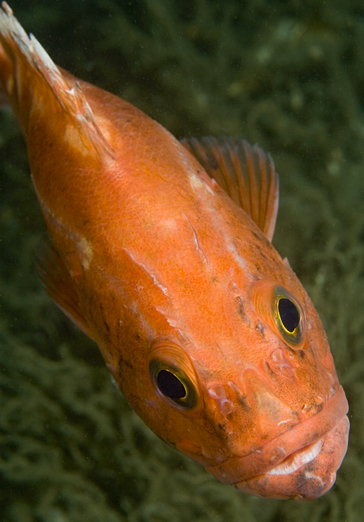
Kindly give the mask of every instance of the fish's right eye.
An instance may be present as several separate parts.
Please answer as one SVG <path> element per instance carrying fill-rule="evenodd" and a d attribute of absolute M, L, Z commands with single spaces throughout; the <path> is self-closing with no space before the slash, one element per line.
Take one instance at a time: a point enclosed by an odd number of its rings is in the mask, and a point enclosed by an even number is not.
<path fill-rule="evenodd" d="M 151 379 L 156 393 L 167 403 L 181 410 L 195 410 L 200 408 L 202 402 L 201 395 L 198 384 L 198 380 L 191 362 L 185 351 L 178 345 L 169 341 L 159 340 L 152 345 L 149 360 L 149 370 Z"/>
<path fill-rule="evenodd" d="M 159 371 L 156 380 L 156 382 L 159 389 L 165 396 L 173 400 L 177 400 L 179 401 L 184 400 L 187 396 L 187 390 L 178 376 L 174 374 L 171 370 L 163 369 Z"/>
<path fill-rule="evenodd" d="M 168 366 L 162 361 L 155 360 L 150 362 L 150 373 L 154 387 L 159 395 L 166 400 L 179 408 L 184 410 L 188 409 L 192 409 L 196 406 L 197 400 L 197 395 L 193 384 L 185 373 L 179 369 Z"/>

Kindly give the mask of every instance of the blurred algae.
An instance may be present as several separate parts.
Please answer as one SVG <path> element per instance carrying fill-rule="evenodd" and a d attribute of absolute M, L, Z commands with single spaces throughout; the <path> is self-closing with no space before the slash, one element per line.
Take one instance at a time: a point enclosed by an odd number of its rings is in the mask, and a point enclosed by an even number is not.
<path fill-rule="evenodd" d="M 340 378 L 350 401 L 351 437 L 349 451 L 333 489 L 321 499 L 307 503 L 271 501 L 246 496 L 219 483 L 198 466 L 157 439 L 141 422 L 113 386 L 96 347 L 65 318 L 50 301 L 34 274 L 32 257 L 44 229 L 41 216 L 31 185 L 25 147 L 15 120 L 7 109 L 0 115 L 1 228 L 0 289 L 0 522 L 46 522 L 107 521 L 157 522 L 187 520 L 222 522 L 362 521 L 364 480 L 364 219 L 364 7 L 360 1 L 319 0 L 274 2 L 263 0 L 183 0 L 96 0 L 68 2 L 15 1 L 10 4 L 27 30 L 34 33 L 56 62 L 80 77 L 123 96 L 162 123 L 177 136 L 232 134 L 258 143 L 273 154 L 281 182 L 281 205 L 274 244 L 283 257 L 287 257 L 311 296 L 324 322 Z"/>

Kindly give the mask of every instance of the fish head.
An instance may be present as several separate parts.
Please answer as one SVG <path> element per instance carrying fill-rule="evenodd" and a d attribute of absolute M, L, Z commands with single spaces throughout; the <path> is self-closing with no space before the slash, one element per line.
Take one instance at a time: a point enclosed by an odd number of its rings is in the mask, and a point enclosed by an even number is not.
<path fill-rule="evenodd" d="M 205 344 L 206 332 L 201 325 L 201 335 L 195 344 L 182 339 L 163 337 L 152 341 L 148 361 L 150 378 L 154 392 L 152 422 L 145 419 L 156 433 L 171 446 L 181 451 L 200 463 L 219 480 L 247 493 L 269 498 L 310 500 L 320 496 L 334 485 L 337 471 L 347 450 L 349 423 L 346 415 L 348 407 L 344 392 L 339 383 L 324 329 L 310 299 L 298 281 L 291 277 L 290 290 L 280 281 L 269 279 L 255 280 L 247 290 L 243 301 L 234 295 L 235 307 L 240 309 L 241 329 L 237 328 L 237 335 L 224 339 L 219 336 L 219 324 L 210 323 L 210 344 Z M 224 308 L 220 299 L 220 309 Z"/>

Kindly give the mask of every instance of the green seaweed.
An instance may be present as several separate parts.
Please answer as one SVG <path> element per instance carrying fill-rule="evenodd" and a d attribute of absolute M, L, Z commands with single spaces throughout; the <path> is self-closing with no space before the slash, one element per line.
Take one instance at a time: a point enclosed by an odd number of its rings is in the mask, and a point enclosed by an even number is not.
<path fill-rule="evenodd" d="M 282 256 L 286 256 L 311 295 L 325 325 L 338 372 L 349 398 L 351 427 L 350 446 L 334 488 L 321 499 L 306 503 L 266 500 L 250 497 L 221 484 L 192 461 L 168 448 L 143 425 L 111 382 L 96 346 L 72 325 L 53 304 L 35 277 L 32 258 L 44 226 L 31 184 L 24 143 L 12 114 L 5 110 L 0 119 L 1 225 L 0 288 L 0 520 L 6 522 L 126 521 L 157 522 L 190 520 L 222 522 L 360 521 L 364 508 L 364 439 L 362 427 L 364 416 L 364 100 L 364 7 L 360 0 L 321 0 L 269 2 L 265 0 L 159 0 L 17 1 L 10 4 L 25 29 L 33 32 L 55 61 L 80 77 L 123 96 L 162 123 L 177 136 L 232 134 L 258 143 L 273 154 L 281 180 L 281 205 L 274 243 Z"/>

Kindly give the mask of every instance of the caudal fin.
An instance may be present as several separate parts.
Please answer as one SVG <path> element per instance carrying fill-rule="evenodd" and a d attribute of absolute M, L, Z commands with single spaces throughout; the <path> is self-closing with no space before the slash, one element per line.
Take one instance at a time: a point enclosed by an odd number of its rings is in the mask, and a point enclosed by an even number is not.
<path fill-rule="evenodd" d="M 79 82 L 72 78 L 72 82 L 67 81 L 66 77 L 55 64 L 41 45 L 32 34 L 28 35 L 13 14 L 12 10 L 6 2 L 2 2 L 0 12 L 0 80 L 2 88 L 8 97 L 21 125 L 27 135 L 30 119 L 35 112 L 46 111 L 49 118 L 61 117 L 69 121 L 73 128 L 78 132 L 84 146 L 89 149 L 93 149 L 104 154 L 112 155 L 112 151 L 96 122 L 90 106 L 83 93 Z"/>

